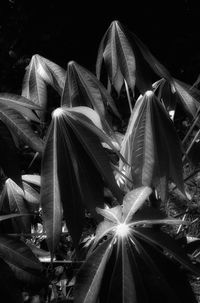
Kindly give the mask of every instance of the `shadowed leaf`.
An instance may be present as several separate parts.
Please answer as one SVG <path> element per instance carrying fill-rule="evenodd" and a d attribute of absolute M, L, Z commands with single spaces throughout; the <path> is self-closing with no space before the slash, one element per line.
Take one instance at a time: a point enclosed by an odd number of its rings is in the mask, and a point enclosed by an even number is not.
<path fill-rule="evenodd" d="M 1 106 L 0 116 L 0 120 L 17 136 L 21 139 L 28 145 L 35 150 L 39 152 L 43 152 L 43 142 L 41 138 L 33 131 L 30 125 L 26 120 L 19 112 L 14 109 L 8 108 L 5 106 Z"/>

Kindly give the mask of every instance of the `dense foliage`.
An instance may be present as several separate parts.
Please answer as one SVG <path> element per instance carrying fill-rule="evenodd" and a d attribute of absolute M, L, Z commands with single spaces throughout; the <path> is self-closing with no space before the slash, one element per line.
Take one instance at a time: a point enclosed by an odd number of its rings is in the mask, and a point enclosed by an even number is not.
<path fill-rule="evenodd" d="M 192 87 L 173 77 L 170 73 L 151 53 L 141 40 L 118 21 L 113 21 L 100 42 L 96 64 L 96 75 L 76 62 L 70 61 L 65 70 L 55 63 L 37 54 L 32 57 L 25 71 L 21 95 L 0 92 L 0 161 L 1 171 L 0 224 L 0 268 L 2 275 L 0 286 L 0 298 L 6 302 L 64 302 L 73 301 L 77 303 L 124 302 L 197 302 L 197 295 L 194 289 L 200 275 L 198 260 L 199 237 L 191 239 L 189 231 L 193 222 L 190 217 L 191 205 L 198 207 L 199 124 L 199 104 L 198 79 Z M 190 179 L 194 182 L 196 189 L 189 184 Z"/>

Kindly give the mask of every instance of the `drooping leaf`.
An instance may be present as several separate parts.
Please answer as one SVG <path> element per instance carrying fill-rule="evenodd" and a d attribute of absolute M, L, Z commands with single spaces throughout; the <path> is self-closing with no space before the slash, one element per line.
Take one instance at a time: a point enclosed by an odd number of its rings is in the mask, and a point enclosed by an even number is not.
<path fill-rule="evenodd" d="M 114 138 L 105 132 L 100 122 L 98 114 L 93 110 L 87 107 L 80 106 L 72 108 L 68 108 L 67 111 L 70 113 L 72 113 L 71 117 L 76 121 L 83 125 L 88 129 L 94 133 L 101 141 L 103 146 L 105 146 L 109 148 L 115 152 L 122 160 L 122 161 L 126 162 L 125 160 L 119 152 L 120 147 L 118 141 L 116 141 L 116 135 L 115 138 Z M 89 118 L 90 122 L 87 118 Z"/>
<path fill-rule="evenodd" d="M 75 62 L 69 62 L 68 65 L 66 80 L 61 102 L 61 105 L 65 105 L 69 107 L 83 106 L 87 106 L 93 108 L 99 115 L 102 123 L 105 129 L 112 131 L 111 127 L 107 119 L 108 117 L 107 104 L 111 108 L 114 114 L 120 118 L 120 115 L 111 96 L 107 91 L 100 81 L 89 71 Z"/>
<path fill-rule="evenodd" d="M 91 303 L 96 302 L 101 284 L 101 280 L 103 276 L 107 261 L 112 251 L 112 244 L 111 246 L 112 239 L 108 239 L 94 251 L 94 253 L 90 255 L 86 262 L 82 266 L 79 271 L 76 279 L 74 303 Z"/>
<path fill-rule="evenodd" d="M 7 177 L 12 179 L 14 181 L 22 188 L 21 172 L 18 154 L 18 151 L 13 140 L 12 136 L 9 131 L 9 130 L 4 123 L 0 120 L 0 165 L 4 172 Z"/>
<path fill-rule="evenodd" d="M 123 30 L 120 23 L 117 21 L 111 22 L 111 24 L 103 38 L 100 44 L 98 52 L 96 67 L 96 73 L 99 80 L 100 77 L 103 60 L 105 61 L 105 64 L 108 71 L 109 79 L 112 84 L 115 88 L 118 93 L 119 94 L 125 79 L 129 87 L 134 91 L 135 83 L 136 79 L 135 78 L 135 74 L 136 66 L 135 57 L 133 51 L 124 31 Z"/>
<path fill-rule="evenodd" d="M 60 238 L 62 222 L 62 212 L 60 192 L 57 169 L 58 171 L 58 160 L 57 139 L 58 141 L 57 132 L 57 124 L 55 125 L 52 124 L 50 126 L 47 138 L 42 162 L 41 175 L 41 193 L 40 202 L 42 207 L 43 215 L 43 221 L 47 236 L 47 241 L 49 249 L 53 257 Z"/>
<path fill-rule="evenodd" d="M 126 168 L 123 162 L 120 159 L 119 168 L 122 170 L 124 166 L 128 177 L 132 178 L 133 186 L 138 187 L 142 185 L 147 186 L 155 186 L 158 190 L 162 199 L 165 200 L 167 191 L 167 184 L 170 177 L 176 184 L 179 189 L 184 193 L 183 179 L 182 174 L 182 165 L 180 143 L 173 124 L 171 120 L 165 111 L 162 105 L 155 96 L 153 92 L 148 91 L 144 96 L 139 98 L 133 111 L 122 145 L 121 152 L 124 157 L 131 166 Z"/>
<path fill-rule="evenodd" d="M 17 239 L 10 236 L 5 236 L 1 235 L 0 238 L 0 255 L 6 263 L 8 263 L 11 267 L 15 274 L 18 279 L 22 281 L 23 277 L 20 273 L 24 272 L 29 281 L 24 279 L 24 282 L 32 282 L 32 284 L 40 282 L 41 283 L 44 278 L 43 271 L 43 267 L 41 263 L 39 261 L 34 255 L 28 246 L 27 246 L 21 241 Z"/>
<path fill-rule="evenodd" d="M 46 110 L 47 99 L 46 84 L 41 74 L 40 69 L 42 69 L 41 65 L 38 59 L 37 55 L 34 55 L 31 60 L 28 66 L 27 66 L 23 81 L 22 92 L 22 96 L 23 96 L 31 100 L 35 104 L 39 105 L 42 109 L 43 111 L 42 111 L 38 113 L 39 115 L 42 119 L 43 121 L 44 116 L 44 110 Z"/>
<path fill-rule="evenodd" d="M 98 216 L 94 208 L 103 206 L 104 201 L 103 190 L 104 184 L 101 175 L 104 167 L 104 171 L 103 178 L 105 173 L 109 174 L 110 179 L 108 184 L 111 184 L 117 195 L 122 194 L 116 186 L 115 181 L 109 166 L 109 162 L 102 147 L 100 142 L 96 136 L 82 125 L 70 118 L 67 108 L 63 108 L 56 110 L 53 114 L 53 119 L 47 141 L 47 147 L 44 153 L 43 164 L 42 175 L 43 184 L 41 188 L 41 195 L 42 207 L 48 209 L 49 238 L 52 237 L 52 228 L 53 220 L 58 217 L 53 216 L 53 206 L 57 201 L 61 201 L 63 208 L 67 226 L 72 237 L 74 243 L 77 247 L 81 235 L 83 224 L 85 206 L 94 216 Z M 57 182 L 58 193 L 55 194 L 56 200 L 52 200 L 53 195 L 51 194 L 53 178 Z M 57 242 L 59 238 L 59 231 L 57 231 L 56 241 Z M 50 195 L 51 198 L 46 199 L 44 195 Z M 55 162 L 52 166 L 52 161 Z M 44 220 L 47 220 L 44 215 Z M 99 168 L 101 164 L 101 169 Z"/>
<path fill-rule="evenodd" d="M 166 68 L 153 56 L 149 50 L 139 38 L 118 21 L 113 21 L 104 36 L 100 44 L 98 54 L 96 66 L 96 73 L 99 80 L 100 78 L 103 62 L 105 63 L 110 82 L 111 82 L 119 94 L 125 79 L 125 81 L 131 89 L 134 96 L 134 87 L 137 86 L 141 93 L 143 93 L 147 90 L 152 89 L 153 80 L 157 75 L 171 81 L 172 77 Z"/>
<path fill-rule="evenodd" d="M 179 96 L 178 101 L 183 107 L 186 111 L 188 113 L 193 117 L 196 117 L 197 112 L 199 108 L 200 102 L 200 92 L 196 89 L 192 88 L 188 85 L 176 79 L 173 79 L 172 85 L 173 85 L 176 92 L 178 96 Z"/>
<path fill-rule="evenodd" d="M 37 54 L 33 56 L 32 61 L 33 62 L 36 69 L 36 74 L 42 78 L 46 83 L 50 85 L 61 95 L 64 87 L 65 77 L 66 72 L 63 68 L 51 61 Z M 31 65 L 28 69 L 28 72 L 31 71 Z M 41 93 L 40 91 L 40 95 L 41 97 Z M 39 90 L 39 85 L 38 87 Z"/>
<path fill-rule="evenodd" d="M 80 142 L 84 149 L 91 159 L 95 166 L 110 189 L 118 200 L 121 201 L 123 195 L 118 186 L 114 178 L 110 165 L 109 161 L 105 152 L 98 139 L 90 129 L 94 129 L 94 125 L 90 123 L 86 119 L 86 117 L 82 116 L 82 119 L 77 120 L 75 115 L 73 115 L 72 111 L 68 111 L 67 109 L 65 110 L 67 122 L 70 126 L 77 137 L 78 141 Z M 86 121 L 87 124 L 83 122 Z"/>
<path fill-rule="evenodd" d="M 5 106 L 15 109 L 25 117 L 31 120 L 36 122 L 40 122 L 37 116 L 34 111 L 36 111 L 36 109 L 39 113 L 43 110 L 42 109 L 39 105 L 34 104 L 31 100 L 19 95 L 7 93 L 0 93 L 0 109 L 2 104 L 2 106 Z"/>
<path fill-rule="evenodd" d="M 30 125 L 26 120 L 19 112 L 14 109 L 12 109 L 2 105 L 1 107 L 0 116 L 0 120 L 17 136 L 21 139 L 28 145 L 35 150 L 39 152 L 43 152 L 43 142 L 41 138 L 33 131 Z"/>

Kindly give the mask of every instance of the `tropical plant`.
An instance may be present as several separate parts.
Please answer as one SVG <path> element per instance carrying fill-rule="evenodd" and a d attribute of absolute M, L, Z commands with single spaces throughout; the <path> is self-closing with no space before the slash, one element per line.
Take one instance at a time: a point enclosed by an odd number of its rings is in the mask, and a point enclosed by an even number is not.
<path fill-rule="evenodd" d="M 25 72 L 21 96 L 0 93 L 0 165 L 2 169 L 2 186 L 0 202 L 0 270 L 6 274 L 2 286 L 10 279 L 17 299 L 10 298 L 11 302 L 23 302 L 22 293 L 24 285 L 30 288 L 45 289 L 46 299 L 51 302 L 60 297 L 67 301 L 67 297 L 72 294 L 76 303 L 120 302 L 197 302 L 191 286 L 191 280 L 200 275 L 200 270 L 196 260 L 188 252 L 187 245 L 180 245 L 181 232 L 189 228 L 189 221 L 175 218 L 169 212 L 169 205 L 172 196 L 176 195 L 181 203 L 189 204 L 189 187 L 187 181 L 197 174 L 198 170 L 187 173 L 185 168 L 192 167 L 190 160 L 193 147 L 199 138 L 199 99 L 200 93 L 195 86 L 191 87 L 173 77 L 170 73 L 151 53 L 136 35 L 127 30 L 119 21 L 113 21 L 100 42 L 96 66 L 96 75 L 74 61 L 69 62 L 66 70 L 40 55 L 33 56 Z M 77 274 L 73 274 L 74 282 L 66 275 L 62 280 L 64 291 L 59 295 L 55 289 L 58 285 L 53 270 L 58 262 L 82 265 Z M 189 125 L 182 138 L 176 121 L 183 111 L 187 117 Z M 50 100 L 49 85 L 56 91 L 55 100 Z M 2 288 L 4 295 L 8 297 L 8 290 Z M 45 266 L 50 262 L 52 267 Z M 124 112 L 125 106 L 129 111 Z"/>

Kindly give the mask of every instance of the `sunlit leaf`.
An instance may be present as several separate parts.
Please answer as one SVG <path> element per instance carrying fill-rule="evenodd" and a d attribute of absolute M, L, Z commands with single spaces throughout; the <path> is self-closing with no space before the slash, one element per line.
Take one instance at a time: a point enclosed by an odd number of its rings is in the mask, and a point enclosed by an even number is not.
<path fill-rule="evenodd" d="M 183 179 L 182 174 L 182 164 L 180 143 L 173 124 L 171 120 L 165 111 L 162 104 L 157 99 L 152 91 L 148 91 L 144 96 L 139 98 L 133 111 L 122 145 L 121 152 L 124 157 L 131 166 L 126 168 L 127 177 L 132 178 L 133 185 L 136 187 L 143 186 L 153 186 L 157 188 L 162 199 L 166 199 L 168 181 L 170 177 L 176 184 L 179 189 L 184 193 Z M 120 159 L 119 167 L 121 170 L 126 167 Z"/>
<path fill-rule="evenodd" d="M 117 224 L 118 223 L 121 221 L 122 215 L 121 207 L 120 205 L 112 208 L 103 208 L 105 209 L 96 208 L 96 211 L 105 218 L 110 221 Z"/>
<path fill-rule="evenodd" d="M 26 182 L 37 186 L 40 187 L 41 183 L 41 177 L 40 175 L 32 174 L 34 175 L 27 174 L 23 174 L 22 176 L 22 180 Z"/>
<path fill-rule="evenodd" d="M 131 219 L 134 214 L 144 203 L 151 193 L 152 191 L 153 190 L 149 187 L 140 187 L 138 188 L 133 190 L 127 193 L 123 200 L 123 218 L 126 223 L 128 223 Z"/>

